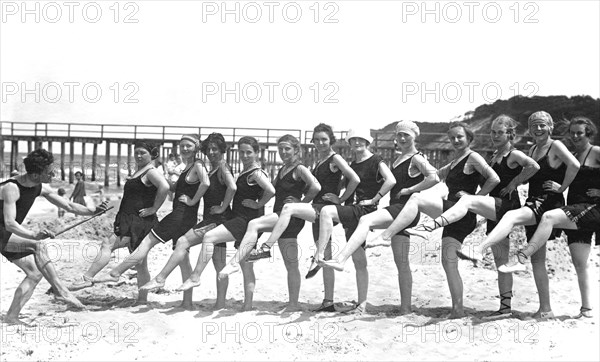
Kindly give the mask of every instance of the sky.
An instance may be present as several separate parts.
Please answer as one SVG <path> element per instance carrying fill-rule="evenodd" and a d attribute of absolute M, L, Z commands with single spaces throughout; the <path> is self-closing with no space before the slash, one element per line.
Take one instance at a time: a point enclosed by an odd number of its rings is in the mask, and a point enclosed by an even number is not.
<path fill-rule="evenodd" d="M 107 124 L 311 129 L 321 121 L 330 124 L 337 130 L 367 126 L 374 129 L 402 119 L 442 123 L 482 105 L 517 95 L 587 95 L 600 98 L 600 1 L 426 1 L 254 1 L 112 1 L 84 2 L 1 1 L 0 44 L 1 121 L 12 122 L 65 122 Z"/>

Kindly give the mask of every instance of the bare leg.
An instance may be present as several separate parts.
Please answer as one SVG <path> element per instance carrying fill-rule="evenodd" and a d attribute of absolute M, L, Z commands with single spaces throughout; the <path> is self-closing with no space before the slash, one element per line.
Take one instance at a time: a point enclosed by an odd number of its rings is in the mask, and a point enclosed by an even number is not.
<path fill-rule="evenodd" d="M 150 276 L 148 268 L 147 258 L 144 258 L 141 263 L 136 265 L 137 276 L 137 280 L 138 288 L 143 285 L 144 285 L 150 280 Z M 137 304 L 144 304 L 148 302 L 148 291 L 140 289 L 138 293 Z"/>
<path fill-rule="evenodd" d="M 38 270 L 51 285 L 56 295 L 56 299 L 66 303 L 71 306 L 82 309 L 86 307 L 68 290 L 62 281 L 58 276 L 56 270 L 47 253 L 47 247 L 45 241 L 27 239 L 12 235 L 5 246 L 5 251 L 16 252 L 30 251 L 34 252 L 33 256 L 33 260 Z M 22 264 L 23 267 L 30 267 L 26 264 Z M 26 287 L 31 283 L 27 280 Z M 29 292 L 29 289 L 25 288 L 25 292 Z M 22 265 L 16 264 L 20 267 Z"/>
<path fill-rule="evenodd" d="M 571 221 L 562 209 L 554 209 L 544 213 L 536 230 L 536 231 L 522 252 L 528 257 L 532 256 L 537 251 L 544 246 L 552 233 L 553 228 L 577 230 L 577 225 Z"/>
<path fill-rule="evenodd" d="M 339 271 L 343 271 L 346 262 L 361 246 L 367 238 L 370 229 L 376 227 L 387 227 L 393 220 L 391 214 L 386 210 L 378 210 L 376 211 L 365 215 L 360 218 L 357 228 L 351 236 L 343 250 L 338 254 L 334 260 L 326 261 L 321 261 L 322 266 L 332 268 Z"/>
<path fill-rule="evenodd" d="M 189 255 L 185 255 L 187 256 L 181 261 L 179 265 L 181 272 L 182 282 L 186 281 L 190 276 L 192 272 L 192 267 L 189 259 Z M 188 310 L 194 310 L 192 299 L 193 301 L 193 289 L 184 290 L 182 303 L 179 307 Z"/>
<path fill-rule="evenodd" d="M 286 312 L 299 311 L 301 306 L 298 305 L 301 282 L 299 267 L 298 248 L 297 239 L 293 238 L 279 239 L 279 247 L 287 272 L 287 277 L 289 301 L 288 305 L 285 309 Z"/>
<path fill-rule="evenodd" d="M 512 274 L 498 271 L 498 287 L 500 299 L 500 306 L 499 310 L 494 312 L 489 315 L 484 317 L 484 319 L 495 319 L 510 316 L 512 313 L 511 306 L 513 279 Z M 509 258 L 510 242 L 508 238 L 506 238 L 499 243 L 493 246 L 492 250 L 496 267 L 498 268 L 508 262 Z"/>
<path fill-rule="evenodd" d="M 554 228 L 577 230 L 577 225 L 569 219 L 562 209 L 553 209 L 543 214 L 535 232 L 524 249 L 518 252 L 517 255 L 507 262 L 499 267 L 498 270 L 504 273 L 508 273 L 526 270 L 525 263 L 526 259 L 530 257 L 536 252 L 544 248 L 547 241 L 551 236 Z"/>
<path fill-rule="evenodd" d="M 111 271 L 108 276 L 104 278 L 100 278 L 94 279 L 94 282 L 103 282 L 118 281 L 121 275 L 126 271 L 132 267 L 142 262 L 147 256 L 150 250 L 161 241 L 150 232 L 142 241 L 132 254 L 129 255 L 124 261 L 114 268 Z"/>
<path fill-rule="evenodd" d="M 590 278 L 588 264 L 588 260 L 591 249 L 591 245 L 586 243 L 571 243 L 569 246 L 573 263 L 576 270 L 581 297 L 582 305 L 580 316 L 592 317 L 592 307 L 590 295 Z M 596 237 L 600 237 L 597 234 Z"/>
<path fill-rule="evenodd" d="M 496 220 L 495 202 L 494 197 L 474 195 L 465 195 L 458 200 L 456 204 L 446 211 L 439 217 L 429 221 L 423 225 L 423 229 L 427 231 L 431 231 L 436 229 L 461 220 L 469 211 L 482 216 L 487 219 Z"/>
<path fill-rule="evenodd" d="M 549 280 L 546 267 L 546 248 L 541 248 L 531 256 L 532 267 L 536 286 L 538 293 L 540 305 L 539 310 L 532 316 L 535 318 L 546 318 L 545 314 L 548 313 L 547 317 L 553 317 L 550 303 Z"/>
<path fill-rule="evenodd" d="M 227 265 L 223 268 L 219 274 L 219 278 L 224 278 L 233 273 L 239 271 L 239 265 L 241 262 L 246 260 L 246 258 L 254 248 L 257 242 L 259 232 L 262 231 L 272 230 L 278 219 L 278 215 L 274 213 L 249 221 L 245 234 L 235 255 L 230 260 Z"/>
<path fill-rule="evenodd" d="M 31 255 L 14 261 L 12 262 L 25 272 L 26 276 L 17 288 L 14 295 L 13 299 L 6 316 L 4 322 L 8 324 L 19 324 L 23 323 L 18 319 L 19 314 L 23 307 L 31 297 L 38 283 L 43 277 L 42 273 L 37 268 L 33 259 Z"/>
<path fill-rule="evenodd" d="M 89 287 L 93 285 L 92 281 L 95 275 L 97 274 L 109 264 L 112 253 L 116 250 L 128 246 L 131 239 L 130 237 L 118 237 L 114 235 L 109 238 L 104 240 L 101 245 L 98 256 L 96 258 L 92 263 L 87 271 L 83 274 L 81 279 L 74 282 L 68 286 L 68 289 L 72 291 L 78 290 Z"/>
<path fill-rule="evenodd" d="M 444 237 L 442 240 L 442 265 L 446 274 L 448 284 L 450 291 L 452 302 L 452 311 L 450 317 L 452 319 L 461 318 L 465 316 L 465 313 L 463 307 L 463 283 L 458 268 L 458 258 L 456 254 L 456 250 L 460 250 L 461 244 L 458 240 L 450 237 Z"/>
<path fill-rule="evenodd" d="M 367 266 L 367 260 L 365 250 L 362 248 L 358 248 L 352 255 L 352 259 L 354 263 L 356 272 L 356 279 L 358 294 L 358 308 L 357 312 L 362 313 L 366 312 L 369 278 Z"/>
<path fill-rule="evenodd" d="M 410 239 L 405 236 L 399 236 L 397 235 L 393 237 L 391 246 L 392 248 L 394 260 L 398 271 L 398 278 L 401 302 L 400 307 L 400 314 L 406 314 L 411 313 L 412 309 L 411 305 L 412 299 L 412 275 L 409 262 L 410 250 Z"/>
<path fill-rule="evenodd" d="M 142 289 L 150 291 L 151 290 L 155 290 L 164 287 L 167 278 L 173 271 L 180 264 L 189 257 L 189 249 L 192 247 L 202 243 L 205 233 L 217 226 L 214 224 L 210 224 L 198 229 L 191 229 L 183 236 L 178 239 L 175 249 L 167 262 L 159 274 L 148 283 L 143 285 Z"/>
<path fill-rule="evenodd" d="M 219 225 L 218 227 L 208 232 L 204 237 L 199 257 L 198 258 L 197 264 L 190 276 L 177 290 L 186 290 L 200 285 L 200 277 L 203 271 L 212 258 L 214 250 L 214 244 L 229 241 L 234 241 L 234 237 L 223 225 Z"/>
<path fill-rule="evenodd" d="M 317 251 L 315 257 L 315 261 L 317 262 L 324 259 L 324 254 L 325 248 L 330 241 L 334 225 L 334 222 L 340 222 L 336 206 L 329 205 L 323 207 L 320 212 L 319 229 L 319 239 L 317 245 Z"/>
<path fill-rule="evenodd" d="M 321 306 L 314 310 L 316 312 L 335 312 L 334 299 L 335 277 L 335 271 L 330 268 L 323 268 L 323 276 L 324 294 L 324 298 Z M 318 244 L 319 236 L 320 224 L 319 220 L 315 220 L 312 228 L 315 244 Z M 332 248 L 331 237 L 327 242 L 325 249 L 324 258 L 326 260 L 331 260 L 333 252 L 332 253 Z"/>
<path fill-rule="evenodd" d="M 219 272 L 225 267 L 226 263 L 226 255 L 227 247 L 216 246 L 212 258 L 213 263 L 217 275 L 216 278 L 217 296 L 215 304 L 213 309 L 217 310 L 225 308 L 226 298 L 227 288 L 228 290 L 229 278 L 218 278 Z"/>
<path fill-rule="evenodd" d="M 371 247 L 381 245 L 391 245 L 391 241 L 392 237 L 409 226 L 419 213 L 419 212 L 423 212 L 431 217 L 438 217 L 443 211 L 443 204 L 442 199 L 438 197 L 426 196 L 419 194 L 413 194 L 407 202 L 400 213 L 385 231 L 379 235 L 369 243 L 368 242 L 367 247 Z"/>
<path fill-rule="evenodd" d="M 254 293 L 256 280 L 253 268 L 253 263 L 241 262 L 240 265 L 242 271 L 244 283 L 244 304 L 242 310 L 244 311 L 248 311 L 252 309 L 253 295 Z"/>
<path fill-rule="evenodd" d="M 481 244 L 475 247 L 475 253 L 482 254 L 489 247 L 493 246 L 507 237 L 515 225 L 532 225 L 536 224 L 535 216 L 532 210 L 527 207 L 521 207 L 523 208 L 508 211 L 505 214 L 495 227 Z"/>
<path fill-rule="evenodd" d="M 287 228 L 292 217 L 296 217 L 311 222 L 315 222 L 316 218 L 316 214 L 314 208 L 310 204 L 304 203 L 286 203 L 283 207 L 278 219 L 270 235 L 263 245 L 271 248 Z"/>

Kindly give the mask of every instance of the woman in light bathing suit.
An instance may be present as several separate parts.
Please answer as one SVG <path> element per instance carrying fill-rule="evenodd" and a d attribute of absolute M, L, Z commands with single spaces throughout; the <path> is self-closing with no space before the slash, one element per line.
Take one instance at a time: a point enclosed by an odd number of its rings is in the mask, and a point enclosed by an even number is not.
<path fill-rule="evenodd" d="M 565 205 L 563 193 L 573 180 L 579 169 L 579 163 L 563 143 L 552 140 L 550 136 L 554 126 L 551 116 L 542 110 L 532 114 L 528 120 L 529 132 L 533 136 L 535 144 L 528 153 L 540 166 L 539 171 L 529 179 L 529 194 L 524 207 L 506 212 L 495 228 L 481 244 L 463 248 L 458 256 L 477 262 L 482 260 L 484 251 L 490 247 L 505 239 L 515 225 L 526 225 L 527 240 L 531 239 L 542 216 L 545 212 Z M 548 278 L 545 262 L 545 249 L 540 249 L 532 258 L 534 278 L 539 294 L 540 308 L 532 317 L 538 319 L 545 319 L 554 317 L 551 308 L 549 295 Z"/>
<path fill-rule="evenodd" d="M 209 174 L 210 186 L 203 196 L 204 200 L 203 220 L 195 226 L 179 239 L 175 249 L 164 267 L 158 275 L 140 289 L 152 291 L 164 287 L 166 279 L 179 264 L 188 257 L 190 248 L 201 243 L 206 232 L 234 217 L 230 205 L 236 191 L 236 185 L 230 167 L 224 159 L 227 147 L 224 137 L 219 133 L 212 133 L 202 142 L 201 152 L 207 156 L 211 165 L 211 170 Z M 225 305 L 226 295 L 228 284 L 228 279 L 217 279 L 217 297 L 214 309 L 222 309 Z M 218 244 L 212 258 L 217 273 L 222 270 L 226 262 L 226 244 Z"/>
<path fill-rule="evenodd" d="M 121 275 L 132 266 L 143 263 L 151 249 L 159 243 L 165 243 L 172 239 L 175 247 L 178 239 L 182 236 L 196 224 L 199 204 L 201 198 L 209 186 L 208 174 L 202 161 L 195 158 L 200 145 L 199 136 L 193 135 L 183 135 L 179 143 L 181 156 L 186 166 L 176 184 L 171 186 L 175 194 L 172 212 L 163 218 L 142 241 L 132 254 L 127 257 L 122 263 L 117 266 L 106 276 L 93 281 L 100 282 L 118 281 Z M 190 258 L 186 258 L 179 264 L 183 280 L 190 276 L 191 270 Z M 192 298 L 192 292 L 187 292 L 184 296 L 181 307 L 187 309 L 193 309 Z M 143 281 L 140 285 L 147 283 L 150 279 L 149 274 L 143 276 Z"/>
<path fill-rule="evenodd" d="M 317 160 L 312 172 L 322 188 L 313 200 L 312 205 L 305 203 L 285 203 L 271 234 L 266 242 L 262 244 L 260 249 L 251 253 L 247 260 L 252 261 L 271 257 L 270 249 L 286 230 L 292 220 L 299 218 L 313 223 L 312 228 L 315 244 L 319 237 L 319 212 L 326 205 L 342 204 L 353 194 L 356 187 L 359 183 L 359 178 L 349 165 L 340 155 L 336 154 L 332 147 L 336 141 L 332 128 L 328 125 L 321 123 L 314 128 L 312 141 L 317 152 Z M 334 272 L 328 269 L 323 271 L 324 297 L 322 304 L 314 311 L 319 312 L 334 312 L 335 308 L 333 303 L 334 287 Z M 339 196 L 342 177 L 346 178 L 348 184 L 343 194 Z M 331 243 L 325 248 L 325 258 L 330 259 L 332 255 Z"/>
<path fill-rule="evenodd" d="M 587 117 L 575 117 L 570 123 L 569 127 L 570 135 L 575 148 L 575 155 L 582 166 L 570 186 L 566 206 L 548 211 L 544 213 L 536 230 L 525 249 L 517 253 L 516 257 L 508 263 L 500 267 L 499 271 L 506 273 L 525 270 L 525 260 L 534 255 L 546 242 L 550 238 L 553 228 L 565 229 L 568 239 L 569 248 L 576 271 L 583 305 L 577 318 L 585 317 L 592 318 L 592 305 L 590 295 L 591 278 L 589 274 L 588 263 L 591 247 L 591 234 L 596 233 L 595 244 L 600 246 L 600 147 L 591 145 L 590 140 L 598 133 L 595 126 Z"/>
<path fill-rule="evenodd" d="M 366 240 L 369 230 L 375 228 L 384 228 L 390 225 L 402 209 L 412 194 L 429 188 L 438 182 L 436 170 L 429 163 L 422 154 L 418 152 L 415 146 L 415 140 L 421 132 L 414 122 L 408 121 L 399 121 L 396 126 L 396 143 L 400 154 L 393 164 L 392 173 L 396 180 L 396 184 L 390 192 L 390 206 L 362 216 L 355 231 L 344 248 L 334 261 L 322 261 L 322 265 L 327 268 L 332 268 L 339 271 L 343 270 L 345 263 Z M 404 230 L 393 236 L 392 248 L 394 259 L 398 272 L 398 277 L 401 299 L 400 312 L 403 314 L 410 313 L 411 309 L 412 276 L 408 257 L 410 237 Z M 418 214 L 409 227 L 416 225 L 419 219 Z"/>
<path fill-rule="evenodd" d="M 234 241 L 234 246 L 238 248 L 245 234 L 250 221 L 264 215 L 264 206 L 276 192 L 269 180 L 268 176 L 260 167 L 258 161 L 260 148 L 257 140 L 252 137 L 244 136 L 238 142 L 239 156 L 243 164 L 243 169 L 236 182 L 237 190 L 233 200 L 233 210 L 234 217 L 206 233 L 202 242 L 201 250 L 196 267 L 188 279 L 177 290 L 188 290 L 200 285 L 200 277 L 214 252 L 214 248 L 216 244 Z M 251 310 L 252 302 L 255 283 L 255 278 L 252 263 L 240 262 L 244 280 L 244 293 L 245 297 L 243 310 Z"/>
<path fill-rule="evenodd" d="M 250 221 L 237 253 L 219 274 L 219 278 L 226 278 L 230 274 L 239 270 L 239 262 L 245 260 L 248 255 L 254 248 L 261 231 L 272 231 L 278 220 L 284 203 L 310 203 L 320 190 L 320 185 L 307 168 L 300 163 L 301 150 L 299 141 L 293 135 L 284 135 L 278 141 L 278 151 L 283 163 L 276 178 L 273 183 L 275 190 L 275 202 L 272 213 Z M 298 267 L 298 253 L 297 236 L 304 226 L 305 221 L 298 218 L 293 218 L 279 240 L 279 245 L 288 275 L 289 304 L 284 310 L 288 312 L 300 310 L 298 303 L 300 287 L 300 273 Z M 305 197 L 301 200 L 303 193 Z"/>
<path fill-rule="evenodd" d="M 446 211 L 439 217 L 428 222 L 414 229 L 417 230 L 432 231 L 440 227 L 444 227 L 462 219 L 468 213 L 474 213 L 487 219 L 487 233 L 491 232 L 497 223 L 507 211 L 517 209 L 521 207 L 517 186 L 525 182 L 539 170 L 539 165 L 532 159 L 520 151 L 514 149 L 512 142 L 516 136 L 516 121 L 505 115 L 500 115 L 492 122 L 490 134 L 495 150 L 489 165 L 500 176 L 500 183 L 490 192 L 489 196 L 467 195 L 461 197 L 455 205 Z M 495 319 L 512 315 L 511 304 L 513 280 L 511 274 L 498 273 L 498 284 L 500 296 L 500 309 L 483 318 L 485 319 Z M 509 253 L 509 241 L 507 237 L 493 251 L 494 259 L 497 267 L 507 262 Z"/>
<path fill-rule="evenodd" d="M 153 160 L 159 156 L 159 151 L 156 145 L 148 141 L 137 141 L 134 145 L 134 153 L 137 170 L 126 182 L 123 189 L 123 195 L 118 213 L 115 218 L 114 227 L 114 235 L 107 239 L 102 243 L 99 255 L 88 269 L 82 276 L 81 280 L 74 282 L 69 286 L 69 290 L 78 290 L 92 286 L 94 277 L 109 263 L 112 252 L 117 249 L 127 247 L 131 253 L 139 246 L 141 242 L 158 223 L 156 213 L 166 198 L 169 186 L 163 174 L 153 166 Z M 145 257 L 142 262 L 136 265 L 138 276 L 138 286 L 142 284 L 149 274 L 147 266 L 147 260 Z M 140 292 L 137 301 L 142 304 L 147 301 L 147 293 Z"/>
<path fill-rule="evenodd" d="M 355 160 L 349 165 L 359 177 L 360 182 L 355 191 L 355 195 L 346 201 L 346 205 L 329 205 L 322 208 L 320 215 L 320 232 L 317 252 L 313 262 L 320 268 L 320 261 L 325 260 L 324 253 L 326 245 L 329 244 L 335 221 L 341 223 L 346 231 L 347 241 L 357 228 L 360 218 L 377 210 L 378 201 L 392 189 L 396 181 L 391 171 L 380 156 L 372 153 L 367 147 L 373 142 L 369 129 L 351 129 L 347 135 L 347 139 L 355 156 Z M 358 304 L 347 313 L 360 315 L 366 312 L 368 285 L 368 275 L 366 255 L 364 249 L 359 248 L 352 255 L 356 271 L 356 277 L 358 293 Z"/>
<path fill-rule="evenodd" d="M 380 235 L 373 241 L 373 245 L 382 244 L 388 244 L 392 236 L 405 229 L 413 223 L 419 212 L 423 212 L 433 218 L 439 217 L 446 210 L 455 205 L 462 196 L 475 194 L 482 176 L 486 180 L 477 195 L 487 195 L 500 181 L 498 175 L 487 164 L 481 155 L 471 150 L 469 146 L 475 136 L 466 123 L 460 122 L 454 122 L 449 125 L 448 136 L 455 150 L 454 159 L 438 171 L 438 177 L 446 182 L 449 192 L 447 200 L 430 195 L 413 194 L 392 224 Z M 476 227 L 476 215 L 468 212 L 461 220 L 444 228 L 442 236 L 442 265 L 446 274 L 452 300 L 451 318 L 459 318 L 464 316 L 463 303 L 463 285 L 458 269 L 456 253 L 465 237 L 471 233 Z"/>

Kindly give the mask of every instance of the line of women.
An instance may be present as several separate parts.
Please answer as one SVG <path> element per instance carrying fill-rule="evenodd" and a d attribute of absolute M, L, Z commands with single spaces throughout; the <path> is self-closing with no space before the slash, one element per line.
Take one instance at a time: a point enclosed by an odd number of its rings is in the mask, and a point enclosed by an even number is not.
<path fill-rule="evenodd" d="M 316 250 L 306 278 L 311 278 L 323 269 L 324 299 L 315 312 L 335 312 L 334 298 L 335 270 L 342 270 L 351 256 L 355 267 L 358 296 L 356 305 L 346 313 L 361 315 L 366 312 L 369 279 L 365 247 L 390 244 L 397 269 L 401 301 L 400 313 L 411 313 L 412 281 L 409 259 L 411 229 L 426 233 L 442 226 L 442 265 L 445 271 L 452 301 L 451 318 L 464 317 L 463 286 L 458 267 L 458 258 L 481 260 L 484 250 L 491 245 L 497 267 L 500 308 L 485 318 L 511 316 L 512 276 L 508 271 L 521 270 L 525 260 L 531 256 L 536 284 L 540 297 L 540 307 L 534 318 L 552 318 L 543 245 L 555 228 L 578 230 L 569 234 L 569 244 L 578 275 L 582 298 L 581 316 L 591 316 L 587 264 L 592 234 L 600 224 L 599 200 L 600 196 L 600 148 L 589 144 L 596 131 L 589 119 L 578 117 L 571 122 L 570 131 L 577 152 L 574 157 L 564 144 L 551 139 L 553 123 L 549 113 L 541 111 L 531 115 L 527 125 L 536 143 L 527 155 L 513 148 L 517 122 L 503 114 L 493 121 L 491 135 L 495 151 L 489 164 L 470 148 L 474 135 L 467 124 L 460 122 L 451 123 L 447 134 L 456 153 L 450 163 L 436 171 L 414 145 L 421 131 L 414 122 L 400 120 L 395 131 L 399 154 L 390 169 L 380 156 L 368 150 L 372 139 L 368 130 L 352 129 L 347 136 L 354 158 L 350 164 L 332 150 L 336 139 L 330 126 L 320 123 L 314 130 L 312 139 L 318 156 L 312 171 L 302 164 L 300 142 L 289 134 L 278 139 L 278 149 L 283 165 L 272 183 L 258 162 L 261 148 L 253 137 L 242 137 L 237 144 L 243 168 L 236 181 L 223 157 L 227 147 L 221 134 L 211 134 L 203 143 L 194 135 L 183 135 L 179 147 L 187 167 L 171 190 L 175 192 L 173 211 L 158 223 L 155 213 L 164 200 L 168 187 L 164 178 L 156 177 L 150 164 L 156 148 L 148 143 L 135 144 L 137 171 L 125 185 L 123 201 L 115 225 L 116 236 L 103 244 L 101 256 L 70 290 L 92 286 L 96 282 L 117 281 L 122 273 L 134 266 L 138 269 L 139 302 L 147 301 L 147 292 L 163 287 L 168 276 L 179 265 L 184 283 L 177 289 L 184 292 L 182 308 L 192 308 L 192 289 L 200 285 L 202 274 L 211 259 L 217 272 L 217 309 L 224 308 L 228 276 L 241 269 L 244 281 L 244 310 L 251 309 L 256 281 L 252 262 L 271 256 L 270 250 L 277 241 L 287 272 L 289 301 L 284 311 L 299 311 L 300 284 L 298 235 L 307 220 L 312 223 Z M 173 239 L 174 250 L 161 272 L 151 280 L 147 271 L 147 256 L 152 247 Z M 531 244 L 510 261 L 508 235 L 514 225 L 526 225 Z M 462 242 L 476 228 L 476 214 L 488 219 L 488 235 L 484 242 L 474 247 L 463 247 Z M 104 277 L 93 277 L 107 264 L 112 250 L 129 245 L 131 255 Z M 332 255 L 331 237 L 335 223 L 343 224 L 348 244 L 338 255 Z M 449 191 L 447 198 L 421 193 L 443 180 Z M 529 198 L 522 208 L 516 187 L 529 181 Z M 189 249 L 200 243 L 202 248 L 193 272 L 189 257 Z M 225 259 L 225 244 L 232 241 L 238 252 L 228 263 Z M 195 155 L 200 149 L 212 164 L 210 173 Z M 387 229 L 367 245 L 366 241 L 369 231 L 376 228 Z M 566 207 L 562 194 L 572 182 L 578 186 L 571 193 Z M 204 219 L 197 224 L 198 204 L 204 197 Z M 390 191 L 390 205 L 378 210 L 379 201 Z M 264 207 L 275 196 L 274 212 L 264 216 Z M 262 232 L 271 232 L 269 238 L 257 249 L 257 242 Z M 418 226 L 420 212 L 427 214 L 432 220 Z"/>

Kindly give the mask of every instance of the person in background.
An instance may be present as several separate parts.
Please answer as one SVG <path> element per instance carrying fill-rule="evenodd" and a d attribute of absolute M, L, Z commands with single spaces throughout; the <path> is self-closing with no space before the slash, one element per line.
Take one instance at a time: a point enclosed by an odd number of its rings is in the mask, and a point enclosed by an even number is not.
<path fill-rule="evenodd" d="M 73 191 L 69 199 L 69 200 L 74 202 L 85 206 L 86 204 L 84 197 L 85 195 L 86 197 L 85 188 L 85 184 L 82 178 L 83 174 L 79 171 L 77 171 L 74 175 L 77 181 L 77 182 Z"/>

